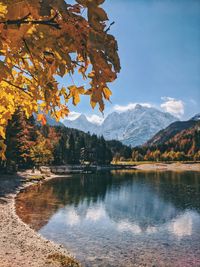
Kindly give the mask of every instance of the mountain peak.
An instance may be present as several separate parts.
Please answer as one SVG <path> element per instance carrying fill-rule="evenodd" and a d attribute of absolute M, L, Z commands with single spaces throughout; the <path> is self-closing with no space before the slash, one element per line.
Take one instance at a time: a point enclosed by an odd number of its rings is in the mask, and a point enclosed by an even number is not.
<path fill-rule="evenodd" d="M 84 114 L 80 114 L 80 116 L 76 119 L 83 120 L 87 120 L 87 118 Z"/>
<path fill-rule="evenodd" d="M 178 119 L 167 113 L 163 112 L 154 108 L 149 108 L 139 104 L 137 104 L 134 109 L 127 110 L 123 112 L 113 112 L 109 114 L 101 124 L 96 124 L 92 121 L 88 120 L 86 116 L 82 114 L 76 119 L 72 121 L 64 121 L 64 123 L 67 127 L 74 128 L 87 132 L 93 133 L 99 136 L 103 135 L 106 140 L 118 140 L 127 145 L 136 146 L 143 144 L 148 140 L 153 137 L 156 133 L 162 129 L 166 128 L 168 125 L 177 120 Z"/>
<path fill-rule="evenodd" d="M 138 110 L 143 108 L 143 106 L 139 104 L 136 104 L 135 109 L 137 109 Z"/>

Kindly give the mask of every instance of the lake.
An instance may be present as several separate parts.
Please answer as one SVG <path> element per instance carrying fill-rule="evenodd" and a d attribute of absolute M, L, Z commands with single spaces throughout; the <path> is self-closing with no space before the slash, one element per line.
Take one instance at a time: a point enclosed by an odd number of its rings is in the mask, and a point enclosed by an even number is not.
<path fill-rule="evenodd" d="M 182 267 L 193 266 L 200 266 L 200 172 L 164 172 L 115 171 L 105 173 L 76 175 L 49 180 L 41 184 L 32 186 L 26 189 L 17 196 L 16 209 L 22 220 L 45 237 L 65 246 L 85 266 L 119 267 L 138 266 L 178 266 Z"/>

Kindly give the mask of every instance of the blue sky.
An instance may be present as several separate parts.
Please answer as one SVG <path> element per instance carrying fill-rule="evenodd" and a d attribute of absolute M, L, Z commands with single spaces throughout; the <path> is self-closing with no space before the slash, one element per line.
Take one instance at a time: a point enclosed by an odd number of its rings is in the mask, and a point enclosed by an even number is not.
<path fill-rule="evenodd" d="M 111 32 L 118 40 L 119 52 L 122 68 L 118 78 L 110 87 L 113 91 L 112 104 L 107 103 L 105 115 L 114 110 L 124 110 L 128 108 L 134 107 L 134 103 L 144 103 L 172 113 L 182 119 L 187 119 L 200 111 L 200 0 L 107 0 L 103 6 L 107 12 L 111 22 L 116 21 L 112 27 Z M 72 111 L 84 113 L 88 115 L 96 114 L 101 116 L 97 108 L 94 112 L 89 105 L 89 99 L 86 97 L 82 97 L 82 103 L 77 107 L 70 106 Z M 74 81 L 78 83 L 81 81 Z"/>

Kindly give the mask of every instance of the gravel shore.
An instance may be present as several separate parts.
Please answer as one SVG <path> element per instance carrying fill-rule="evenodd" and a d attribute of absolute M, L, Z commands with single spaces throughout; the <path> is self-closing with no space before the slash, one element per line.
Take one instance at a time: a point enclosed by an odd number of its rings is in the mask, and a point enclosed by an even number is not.
<path fill-rule="evenodd" d="M 134 169 L 142 170 L 147 171 L 153 171 L 157 170 L 164 171 L 200 171 L 200 163 L 187 164 L 181 163 L 173 163 L 169 164 L 163 163 L 145 163 L 147 164 L 143 164 L 135 166 Z"/>
<path fill-rule="evenodd" d="M 17 175 L 0 175 L 0 267 L 55 267 L 80 266 L 79 264 L 65 248 L 47 240 L 38 234 L 27 225 L 22 222 L 15 212 L 15 196 L 20 190 L 34 183 L 27 180 L 26 174 L 22 173 Z M 47 179 L 54 178 L 52 176 Z"/>

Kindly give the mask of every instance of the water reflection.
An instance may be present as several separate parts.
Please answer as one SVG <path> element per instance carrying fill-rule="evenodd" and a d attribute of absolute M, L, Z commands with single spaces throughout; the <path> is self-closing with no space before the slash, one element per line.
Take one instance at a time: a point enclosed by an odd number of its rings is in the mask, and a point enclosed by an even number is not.
<path fill-rule="evenodd" d="M 199 217 L 197 213 L 188 211 L 177 218 L 169 224 L 169 231 L 170 231 L 175 235 L 180 238 L 186 236 L 191 236 L 192 234 L 193 225 L 196 219 L 198 222 Z"/>
<path fill-rule="evenodd" d="M 118 232 L 128 232 L 134 234 L 138 234 L 145 233 L 150 234 L 157 233 L 160 229 L 165 227 L 168 232 L 173 234 L 179 238 L 192 235 L 192 230 L 194 222 L 198 222 L 200 216 L 197 212 L 191 211 L 187 211 L 184 213 L 182 213 L 176 217 L 171 219 L 171 218 L 167 221 L 163 224 L 159 225 L 158 223 L 153 226 L 150 224 L 146 224 L 145 227 L 137 222 L 137 220 L 122 219 L 120 218 L 114 220 L 112 216 L 106 211 L 106 207 L 102 205 L 97 205 L 93 207 L 87 207 L 84 202 L 76 208 L 74 207 L 67 207 L 62 211 L 64 218 L 63 220 L 68 227 L 80 226 L 81 225 L 88 224 L 88 225 L 100 223 L 102 228 L 105 223 L 107 227 L 115 228 Z M 59 216 L 61 214 L 57 213 Z"/>
<path fill-rule="evenodd" d="M 183 173 L 161 172 L 144 173 L 140 172 L 133 173 L 110 173 L 82 176 L 75 176 L 71 179 L 67 178 L 61 178 L 49 181 L 39 186 L 35 186 L 20 194 L 17 203 L 17 211 L 20 217 L 43 235 L 70 248 L 86 266 L 140 266 L 151 261 L 161 266 L 169 266 L 163 264 L 174 266 L 180 262 L 186 266 L 200 266 L 200 174 L 191 172 Z"/>

